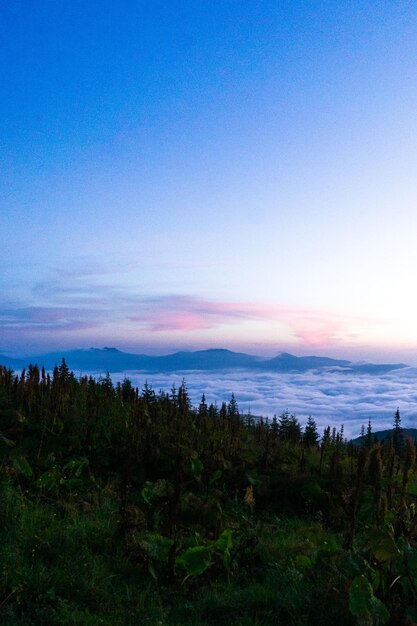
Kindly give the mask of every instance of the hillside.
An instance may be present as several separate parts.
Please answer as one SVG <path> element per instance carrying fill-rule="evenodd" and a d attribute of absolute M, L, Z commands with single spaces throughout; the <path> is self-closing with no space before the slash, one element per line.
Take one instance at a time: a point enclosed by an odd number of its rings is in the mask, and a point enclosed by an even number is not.
<path fill-rule="evenodd" d="M 185 388 L 156 394 L 149 384 L 139 391 L 127 380 L 114 386 L 110 378 L 77 377 L 63 364 L 50 376 L 31 366 L 24 376 L 14 376 L 5 368 L 0 368 L 0 495 L 1 499 L 0 622 L 16 626 L 98 625 L 229 626 L 383 625 L 410 626 L 415 623 L 417 564 L 416 531 L 414 511 L 417 486 L 414 445 L 409 442 L 397 449 L 389 443 L 359 447 L 346 442 L 341 432 L 326 428 L 320 441 L 313 418 L 304 429 L 288 411 L 269 423 L 241 415 L 233 397 L 219 407 L 202 401 L 193 408 Z"/>

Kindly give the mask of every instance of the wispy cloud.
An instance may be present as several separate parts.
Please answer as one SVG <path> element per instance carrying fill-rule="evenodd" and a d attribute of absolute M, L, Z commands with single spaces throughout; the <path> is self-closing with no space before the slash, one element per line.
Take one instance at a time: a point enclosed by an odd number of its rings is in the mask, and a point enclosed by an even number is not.
<path fill-rule="evenodd" d="M 321 311 L 299 307 L 288 307 L 265 303 L 213 301 L 202 298 L 179 295 L 169 295 L 152 298 L 145 298 L 137 303 L 137 312 L 130 317 L 131 321 L 142 324 L 151 332 L 189 331 L 215 328 L 221 325 L 233 324 L 246 321 L 254 321 L 268 323 L 277 323 L 285 326 L 296 341 L 303 345 L 319 348 L 355 340 L 357 336 L 355 328 L 377 323 L 377 321 L 369 318 L 343 315 L 328 311 Z"/>
<path fill-rule="evenodd" d="M 220 325 L 245 320 L 274 320 L 273 312 L 267 307 L 263 308 L 253 304 L 238 302 L 216 302 L 196 297 L 180 295 L 165 295 L 157 297 L 144 298 L 136 303 L 137 312 L 130 317 L 131 321 L 146 325 L 151 332 L 184 331 L 189 331 L 214 328 Z"/>
<path fill-rule="evenodd" d="M 65 330 L 69 332 L 84 329 L 96 327 L 99 323 L 96 316 L 93 312 L 75 308 L 55 307 L 22 307 L 24 308 L 6 309 L 0 310 L 0 327 L 3 332 L 7 331 L 12 332 L 34 332 Z"/>
<path fill-rule="evenodd" d="M 294 307 L 265 302 L 217 300 L 194 295 L 174 293 L 160 294 L 140 293 L 137 285 L 118 284 L 111 267 L 90 261 L 76 263 L 70 269 L 60 268 L 47 279 L 40 280 L 33 286 L 29 296 L 13 306 L 9 303 L 0 304 L 0 328 L 12 341 L 14 333 L 24 332 L 27 337 L 50 332 L 51 337 L 65 335 L 77 345 L 77 333 L 91 329 L 91 343 L 98 335 L 108 343 L 117 344 L 122 337 L 125 345 L 129 334 L 137 339 L 139 333 L 145 344 L 146 337 L 151 341 L 174 341 L 178 346 L 185 337 L 188 345 L 200 336 L 214 340 L 214 334 L 218 332 L 218 345 L 226 343 L 233 328 L 235 346 L 241 339 L 247 345 L 261 337 L 267 338 L 274 337 L 274 343 L 304 347 L 310 350 L 355 344 L 360 329 L 375 325 L 378 321 L 303 307 Z M 104 328 L 103 334 L 97 333 Z"/>
<path fill-rule="evenodd" d="M 105 323 L 113 334 L 109 339 L 116 342 L 119 330 L 165 335 L 195 334 L 199 331 L 222 329 L 232 326 L 236 328 L 247 322 L 255 322 L 258 326 L 272 329 L 278 325 L 292 343 L 314 348 L 322 348 L 350 342 L 354 336 L 353 328 L 372 321 L 337 315 L 333 313 L 259 303 L 218 301 L 193 296 L 178 294 L 140 296 L 110 285 L 102 286 L 82 284 L 74 286 L 72 280 L 59 285 L 49 284 L 36 286 L 33 291 L 37 299 L 49 301 L 55 299 L 58 304 L 36 306 L 6 307 L 0 310 L 0 327 L 4 330 L 24 330 L 32 332 L 66 330 L 69 334 L 74 331 L 87 328 L 96 329 Z"/>

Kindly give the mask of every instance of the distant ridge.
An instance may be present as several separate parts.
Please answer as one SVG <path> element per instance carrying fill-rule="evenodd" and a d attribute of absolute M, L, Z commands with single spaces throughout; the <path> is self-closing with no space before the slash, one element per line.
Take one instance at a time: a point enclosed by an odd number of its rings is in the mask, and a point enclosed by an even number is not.
<path fill-rule="evenodd" d="M 51 369 L 65 358 L 70 369 L 82 371 L 121 372 L 136 370 L 151 372 L 169 372 L 187 370 L 200 370 L 211 371 L 229 369 L 246 369 L 277 372 L 303 372 L 314 369 L 331 369 L 353 373 L 379 374 L 406 367 L 406 364 L 388 364 L 354 363 L 349 361 L 315 356 L 304 356 L 300 357 L 284 352 L 272 358 L 268 358 L 235 352 L 225 349 L 212 349 L 196 351 L 182 351 L 163 356 L 153 356 L 123 352 L 113 347 L 78 349 L 66 351 L 59 351 L 16 359 L 0 354 L 0 364 L 12 369 L 22 369 L 31 363 Z"/>
<path fill-rule="evenodd" d="M 387 440 L 393 435 L 393 428 L 381 431 L 373 432 L 372 434 L 372 438 L 377 441 L 380 442 Z M 410 438 L 417 441 L 417 428 L 401 428 L 402 435 L 406 438 Z M 363 445 L 366 441 L 366 435 L 364 436 L 360 436 L 352 440 L 352 443 L 359 445 Z"/>
<path fill-rule="evenodd" d="M 21 369 L 27 365 L 28 363 L 26 359 L 26 358 L 21 359 L 10 357 L 4 355 L 0 355 L 0 365 L 2 365 L 9 369 Z"/>

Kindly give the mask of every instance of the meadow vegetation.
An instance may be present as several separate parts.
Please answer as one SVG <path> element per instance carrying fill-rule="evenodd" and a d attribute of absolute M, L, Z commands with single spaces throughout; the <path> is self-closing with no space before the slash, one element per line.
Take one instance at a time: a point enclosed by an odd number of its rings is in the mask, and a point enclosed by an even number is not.
<path fill-rule="evenodd" d="M 185 384 L 168 392 L 156 392 L 147 384 L 142 391 L 134 388 L 128 379 L 114 386 L 109 376 L 96 380 L 90 377 L 75 378 L 64 362 L 50 376 L 34 365 L 19 375 L 0 367 L 0 623 L 8 625 L 156 625 L 167 626 L 356 625 L 404 625 L 417 623 L 417 479 L 415 467 L 415 443 L 402 436 L 400 414 L 396 415 L 392 438 L 376 444 L 370 425 L 360 446 L 346 441 L 342 431 L 328 428 L 320 437 L 311 417 L 304 429 L 288 411 L 270 421 L 240 414 L 235 398 L 220 407 L 206 404 L 204 395 L 198 407 L 191 407 Z"/>

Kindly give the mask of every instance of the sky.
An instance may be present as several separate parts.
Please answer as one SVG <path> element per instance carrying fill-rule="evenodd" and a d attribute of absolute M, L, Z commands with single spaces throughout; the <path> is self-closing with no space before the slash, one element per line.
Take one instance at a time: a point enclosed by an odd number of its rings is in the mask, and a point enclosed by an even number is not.
<path fill-rule="evenodd" d="M 0 5 L 0 354 L 21 355 L 63 348 L 114 346 L 128 351 L 162 354 L 176 350 L 221 347 L 269 356 L 286 350 L 296 354 L 318 354 L 378 362 L 396 360 L 417 365 L 417 293 L 413 274 L 417 264 L 417 4 L 409 1 L 213 1 L 14 0 Z"/>

